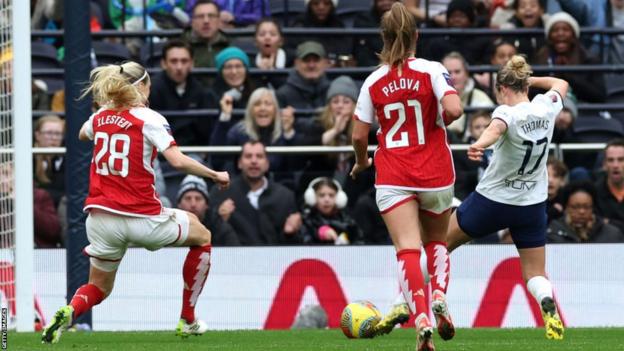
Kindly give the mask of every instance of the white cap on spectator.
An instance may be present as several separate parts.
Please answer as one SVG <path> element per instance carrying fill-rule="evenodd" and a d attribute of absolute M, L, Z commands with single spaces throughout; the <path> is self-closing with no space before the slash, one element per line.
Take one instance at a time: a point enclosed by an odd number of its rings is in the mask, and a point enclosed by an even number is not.
<path fill-rule="evenodd" d="M 332 0 L 332 2 L 334 6 L 334 8 L 337 8 L 338 6 L 338 0 Z M 305 5 L 307 8 L 308 4 L 309 6 L 310 0 L 305 0 Z"/>
<path fill-rule="evenodd" d="M 580 38 L 580 27 L 577 21 L 569 14 L 565 12 L 559 12 L 550 16 L 546 22 L 545 27 L 545 36 L 548 38 L 551 29 L 554 24 L 558 22 L 564 22 L 571 26 L 574 32 L 577 39 Z"/>

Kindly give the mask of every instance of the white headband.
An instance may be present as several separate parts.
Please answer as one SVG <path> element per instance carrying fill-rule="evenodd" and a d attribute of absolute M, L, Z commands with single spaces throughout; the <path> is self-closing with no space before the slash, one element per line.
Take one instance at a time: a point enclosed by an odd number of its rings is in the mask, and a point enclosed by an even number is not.
<path fill-rule="evenodd" d="M 147 70 L 145 70 L 144 73 L 139 79 L 132 83 L 132 85 L 136 85 L 142 81 L 146 78 L 148 73 L 147 74 Z"/>

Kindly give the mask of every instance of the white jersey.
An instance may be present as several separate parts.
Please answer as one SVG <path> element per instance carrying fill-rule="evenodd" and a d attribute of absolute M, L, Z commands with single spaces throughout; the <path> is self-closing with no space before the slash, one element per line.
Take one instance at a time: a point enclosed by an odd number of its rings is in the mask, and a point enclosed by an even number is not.
<path fill-rule="evenodd" d="M 544 202 L 547 198 L 548 179 L 546 163 L 548 155 L 549 144 L 553 134 L 555 119 L 563 107 L 561 97 L 558 92 L 552 90 L 544 94 L 539 94 L 530 102 L 524 102 L 514 106 L 502 105 L 494 110 L 491 118 L 497 118 L 507 123 L 507 131 L 495 144 L 492 158 L 481 180 L 475 190 L 490 200 L 506 204 L 524 206 Z"/>

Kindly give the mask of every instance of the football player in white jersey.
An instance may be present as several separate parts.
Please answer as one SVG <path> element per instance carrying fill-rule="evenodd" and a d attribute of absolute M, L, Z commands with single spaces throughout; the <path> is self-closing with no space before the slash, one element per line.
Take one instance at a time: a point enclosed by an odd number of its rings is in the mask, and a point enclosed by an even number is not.
<path fill-rule="evenodd" d="M 564 329 L 553 300 L 552 287 L 545 273 L 545 250 L 547 221 L 546 208 L 548 180 L 546 163 L 556 117 L 563 106 L 562 101 L 568 90 L 568 82 L 554 77 L 531 77 L 531 69 L 522 56 L 514 56 L 499 72 L 496 81 L 496 95 L 500 106 L 493 111 L 491 123 L 476 142 L 468 147 L 468 155 L 471 160 L 480 161 L 486 148 L 493 146 L 493 157 L 475 191 L 468 196 L 452 215 L 447 238 L 449 252 L 471 240 L 508 228 L 520 255 L 522 271 L 528 289 L 541 307 L 547 339 L 562 339 Z M 529 100 L 528 95 L 529 86 L 549 90 Z"/>

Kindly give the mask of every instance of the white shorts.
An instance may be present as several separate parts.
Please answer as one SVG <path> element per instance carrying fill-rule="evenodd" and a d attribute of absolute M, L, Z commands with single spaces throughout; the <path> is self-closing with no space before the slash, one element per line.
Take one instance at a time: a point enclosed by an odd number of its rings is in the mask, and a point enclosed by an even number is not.
<path fill-rule="evenodd" d="M 414 199 L 418 201 L 420 210 L 433 215 L 439 215 L 451 208 L 454 195 L 454 187 L 452 186 L 443 190 L 421 191 L 392 188 L 376 188 L 376 200 L 378 208 L 382 214 L 386 213 L 406 202 Z"/>
<path fill-rule="evenodd" d="M 92 212 L 88 215 L 86 222 L 86 232 L 90 244 L 82 251 L 91 258 L 90 261 L 92 265 L 99 269 L 110 272 L 117 268 L 129 245 L 142 247 L 152 251 L 168 246 L 179 246 L 185 242 L 189 233 L 189 216 L 184 210 L 164 208 L 163 213 L 159 215 L 148 217 L 135 217 L 114 215 L 102 211 Z"/>

